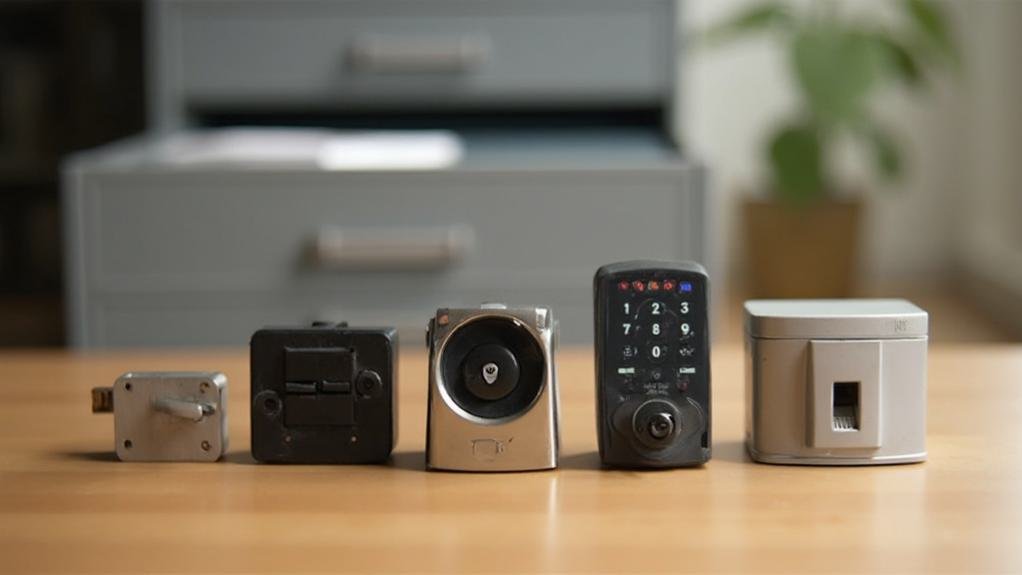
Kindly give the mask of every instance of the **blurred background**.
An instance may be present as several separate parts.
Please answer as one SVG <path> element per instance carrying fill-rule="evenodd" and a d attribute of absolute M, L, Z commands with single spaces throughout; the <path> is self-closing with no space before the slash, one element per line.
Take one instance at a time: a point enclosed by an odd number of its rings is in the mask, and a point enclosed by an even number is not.
<path fill-rule="evenodd" d="M 591 342 L 591 277 L 598 265 L 630 258 L 695 259 L 706 263 L 714 283 L 715 339 L 741 341 L 741 302 L 748 297 L 906 296 L 931 312 L 934 341 L 998 342 L 1022 337 L 1022 67 L 1022 3 L 1012 1 L 476 0 L 218 0 L 80 1 L 0 1 L 0 346 L 240 346 L 258 327 L 326 320 L 395 325 L 414 347 L 435 308 L 495 301 L 552 306 L 566 344 Z"/>

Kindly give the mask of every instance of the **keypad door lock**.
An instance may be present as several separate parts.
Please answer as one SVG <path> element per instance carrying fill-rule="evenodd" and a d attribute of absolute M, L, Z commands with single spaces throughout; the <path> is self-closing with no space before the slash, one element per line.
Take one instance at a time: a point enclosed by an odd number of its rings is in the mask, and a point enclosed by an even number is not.
<path fill-rule="evenodd" d="M 708 281 L 706 272 L 699 264 L 647 261 L 630 261 L 604 266 L 595 274 L 594 285 L 597 416 L 599 452 L 604 465 L 627 467 L 676 467 L 702 464 L 710 458 L 710 377 L 708 315 Z"/>
<path fill-rule="evenodd" d="M 216 372 L 129 372 L 119 377 L 112 387 L 101 387 L 92 389 L 92 409 L 94 413 L 113 412 L 115 425 L 115 452 L 121 461 L 217 461 L 226 451 L 228 443 L 226 405 L 227 379 L 224 374 Z"/>

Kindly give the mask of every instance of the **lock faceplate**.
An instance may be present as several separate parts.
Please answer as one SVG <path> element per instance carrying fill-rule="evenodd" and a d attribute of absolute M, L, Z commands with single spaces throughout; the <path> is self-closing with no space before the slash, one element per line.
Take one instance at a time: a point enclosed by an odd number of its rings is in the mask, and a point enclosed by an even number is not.
<path fill-rule="evenodd" d="M 112 389 L 115 430 L 115 447 L 118 458 L 124 461 L 217 461 L 227 450 L 226 394 L 227 380 L 225 374 L 214 372 L 129 372 L 118 378 Z"/>
<path fill-rule="evenodd" d="M 809 347 L 810 355 L 807 400 L 808 421 L 806 427 L 808 431 L 807 445 L 816 448 L 856 448 L 875 449 L 881 447 L 881 372 L 882 342 L 878 340 L 812 340 Z M 854 399 L 842 400 L 842 389 L 854 387 Z"/>

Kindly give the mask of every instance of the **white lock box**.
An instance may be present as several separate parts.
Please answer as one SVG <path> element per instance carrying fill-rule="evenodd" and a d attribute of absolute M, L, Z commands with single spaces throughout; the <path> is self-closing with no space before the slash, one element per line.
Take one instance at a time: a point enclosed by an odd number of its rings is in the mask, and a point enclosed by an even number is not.
<path fill-rule="evenodd" d="M 817 465 L 872 465 L 925 461 L 928 314 L 906 300 L 851 299 L 847 300 L 752 300 L 745 303 L 746 367 L 746 445 L 753 460 L 766 463 Z"/>

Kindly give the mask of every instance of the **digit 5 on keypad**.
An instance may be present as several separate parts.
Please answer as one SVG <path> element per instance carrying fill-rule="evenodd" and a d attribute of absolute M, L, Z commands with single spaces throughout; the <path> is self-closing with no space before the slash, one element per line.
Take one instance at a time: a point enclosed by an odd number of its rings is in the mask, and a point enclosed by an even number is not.
<path fill-rule="evenodd" d="M 710 459 L 710 377 L 708 315 L 708 280 L 705 268 L 694 262 L 629 261 L 604 266 L 597 271 L 594 280 L 596 380 L 598 441 L 601 460 L 605 465 L 624 467 L 676 467 L 702 464 Z"/>

